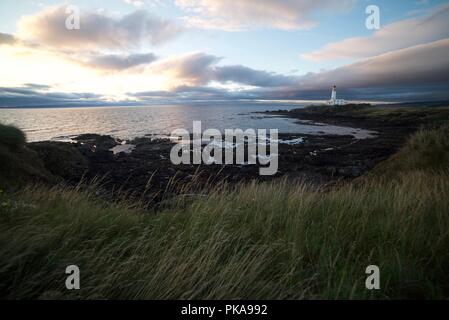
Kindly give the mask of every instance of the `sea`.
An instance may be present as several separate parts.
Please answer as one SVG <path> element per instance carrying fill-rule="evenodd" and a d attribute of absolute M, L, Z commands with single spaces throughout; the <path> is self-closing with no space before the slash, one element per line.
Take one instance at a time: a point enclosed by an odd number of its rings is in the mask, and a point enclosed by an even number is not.
<path fill-rule="evenodd" d="M 284 102 L 258 103 L 257 102 L 232 104 L 228 103 L 167 105 L 137 106 L 79 107 L 0 108 L 0 123 L 14 125 L 26 132 L 28 142 L 51 140 L 56 141 L 69 141 L 78 135 L 86 133 L 93 133 L 112 136 L 122 140 L 148 136 L 169 136 L 174 130 L 182 128 L 191 131 L 193 126 L 193 121 L 201 121 L 201 127 L 203 131 L 210 128 L 219 129 L 222 133 L 226 129 L 277 129 L 281 133 L 326 134 L 332 134 L 353 135 L 357 138 L 368 138 L 372 133 L 362 129 L 311 123 L 300 123 L 295 119 L 281 116 L 262 114 L 263 111 L 288 110 L 304 107 L 311 104 L 311 101 L 295 102 L 294 103 Z"/>

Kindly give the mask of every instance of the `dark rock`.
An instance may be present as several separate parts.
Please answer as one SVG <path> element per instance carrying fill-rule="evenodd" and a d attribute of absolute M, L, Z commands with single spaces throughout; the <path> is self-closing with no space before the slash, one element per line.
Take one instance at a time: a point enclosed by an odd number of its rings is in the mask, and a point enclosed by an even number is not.
<path fill-rule="evenodd" d="M 82 134 L 73 139 L 81 144 L 86 145 L 92 150 L 90 151 L 95 151 L 99 150 L 108 151 L 119 143 L 116 140 L 110 136 L 106 136 L 95 134 Z"/>
<path fill-rule="evenodd" d="M 88 171 L 89 168 L 87 159 L 80 152 L 75 144 L 60 142 L 36 142 L 28 144 L 28 147 L 37 152 L 45 167 L 51 174 L 73 181 L 77 181 L 81 179 L 84 173 Z"/>

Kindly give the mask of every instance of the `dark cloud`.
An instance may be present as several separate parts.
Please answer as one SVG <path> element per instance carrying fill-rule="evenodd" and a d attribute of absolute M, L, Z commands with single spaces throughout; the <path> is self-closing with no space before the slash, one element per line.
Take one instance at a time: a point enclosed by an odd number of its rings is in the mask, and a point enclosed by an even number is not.
<path fill-rule="evenodd" d="M 387 86 L 383 87 L 363 88 L 338 88 L 338 94 L 339 98 L 343 98 L 350 101 L 356 101 L 360 100 L 365 101 L 424 101 L 449 100 L 449 83 L 447 84 L 440 84 L 409 86 L 397 86 L 393 87 Z M 330 98 L 331 88 L 312 90 L 306 90 L 287 88 L 278 90 L 267 89 L 261 90 L 253 90 L 252 93 L 258 100 L 327 100 Z"/>
<path fill-rule="evenodd" d="M 54 106 L 74 106 L 97 105 L 107 105 L 112 103 L 107 101 L 100 95 L 89 93 L 72 93 L 46 92 L 38 91 L 39 88 L 47 88 L 49 86 L 33 84 L 22 87 L 0 87 L 0 107 L 36 107 L 43 106 L 47 107 Z"/>
<path fill-rule="evenodd" d="M 298 88 L 302 90 L 316 90 L 329 88 L 332 84 L 336 84 L 341 88 L 347 89 L 362 88 L 391 87 L 398 86 L 398 87 L 435 84 L 440 84 L 445 82 L 449 82 L 449 39 L 445 39 L 428 44 L 415 46 L 410 48 L 395 51 L 332 70 L 315 73 L 311 73 L 300 78 Z"/>
<path fill-rule="evenodd" d="M 171 61 L 170 66 L 178 77 L 186 81 L 189 85 L 173 89 L 167 96 L 186 99 L 228 98 L 280 99 L 327 99 L 332 85 L 336 84 L 339 89 L 339 93 L 342 98 L 351 99 L 408 99 L 424 97 L 428 98 L 434 95 L 439 98 L 449 95 L 446 89 L 449 82 L 449 38 L 435 42 L 395 51 L 331 70 L 307 74 L 303 76 L 287 76 L 249 68 L 244 66 L 216 66 L 221 58 L 200 53 L 190 55 Z M 256 87 L 249 90 L 231 91 L 207 86 L 213 81 L 223 84 L 230 82 Z"/>
<path fill-rule="evenodd" d="M 413 47 L 392 52 L 334 69 L 317 73 L 312 73 L 299 77 L 289 77 L 256 70 L 240 66 L 222 67 L 213 66 L 211 57 L 206 64 L 197 63 L 194 68 L 188 69 L 191 77 L 201 75 L 196 83 L 206 84 L 213 80 L 221 82 L 229 81 L 256 86 L 251 90 L 229 91 L 224 89 L 199 86 L 178 87 L 164 97 L 172 97 L 178 99 L 313 99 L 325 100 L 329 98 L 331 85 L 337 84 L 340 98 L 358 100 L 422 100 L 449 99 L 449 38 L 428 44 Z M 149 98 L 148 92 L 146 97 L 142 95 L 141 99 Z"/>

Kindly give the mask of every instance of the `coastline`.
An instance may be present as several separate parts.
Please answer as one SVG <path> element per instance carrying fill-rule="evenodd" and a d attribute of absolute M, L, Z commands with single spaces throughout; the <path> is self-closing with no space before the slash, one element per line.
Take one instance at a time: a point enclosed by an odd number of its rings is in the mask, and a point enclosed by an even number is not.
<path fill-rule="evenodd" d="M 74 185 L 82 181 L 100 180 L 105 194 L 112 198 L 122 194 L 144 196 L 146 201 L 159 202 L 168 197 L 186 193 L 191 194 L 213 183 L 225 183 L 236 184 L 251 181 L 268 181 L 281 178 L 304 181 L 318 187 L 350 180 L 359 177 L 398 151 L 410 134 L 416 131 L 426 122 L 415 115 L 412 111 L 399 113 L 401 117 L 392 116 L 397 109 L 389 107 L 388 112 L 381 107 L 366 105 L 349 105 L 344 107 L 332 108 L 322 106 L 301 109 L 270 111 L 264 114 L 274 114 L 297 119 L 335 125 L 355 127 L 375 131 L 378 135 L 365 139 L 356 139 L 350 135 L 337 135 L 321 134 L 315 135 L 295 133 L 291 134 L 280 134 L 278 139 L 288 141 L 302 138 L 302 143 L 295 144 L 279 143 L 279 172 L 273 176 L 259 176 L 259 165 L 173 165 L 170 160 L 170 151 L 175 143 L 169 139 L 146 137 L 136 138 L 125 143 L 134 147 L 128 152 L 113 153 L 111 148 L 122 148 L 122 141 L 118 141 L 112 137 L 93 134 L 84 134 L 77 137 L 75 143 L 48 141 L 27 143 L 27 147 L 38 153 L 48 173 Z M 366 109 L 375 110 L 376 116 L 370 118 L 366 116 Z M 440 109 L 437 116 L 446 115 L 446 109 Z"/>
<path fill-rule="evenodd" d="M 259 176 L 259 165 L 193 165 L 173 165 L 170 160 L 170 152 L 175 142 L 169 139 L 152 136 L 137 138 L 125 142 L 109 136 L 94 134 L 83 134 L 75 138 L 75 142 L 44 141 L 27 143 L 27 149 L 36 154 L 36 162 L 41 163 L 39 169 L 24 180 L 43 181 L 52 184 L 61 182 L 71 185 L 94 182 L 101 184 L 101 191 L 107 199 L 114 199 L 131 195 L 142 198 L 147 203 L 159 203 L 165 199 L 183 194 L 195 194 L 212 185 L 222 183 L 234 185 L 254 181 L 269 181 L 280 179 L 305 182 L 316 187 L 324 187 L 355 179 L 360 177 L 397 152 L 403 145 L 409 136 L 423 126 L 430 126 L 439 121 L 449 120 L 449 108 L 410 108 L 363 105 L 349 105 L 341 107 L 314 106 L 300 109 L 269 111 L 261 114 L 287 117 L 311 124 L 310 121 L 317 125 L 326 124 L 364 129 L 368 132 L 375 131 L 377 135 L 364 139 L 357 139 L 352 135 L 288 133 L 279 133 L 280 141 L 301 141 L 301 143 L 279 143 L 279 170 L 275 176 Z M 129 152 L 112 152 L 121 149 Z"/>
<path fill-rule="evenodd" d="M 257 170 L 251 166 L 219 168 L 215 166 L 189 167 L 173 172 L 161 155 L 170 150 L 173 142 L 147 138 L 131 140 L 136 146 L 132 152 L 115 154 L 109 150 L 120 143 L 111 137 L 95 135 L 80 136 L 77 143 L 51 142 L 25 143 L 24 134 L 17 128 L 4 126 L 0 149 L 5 165 L 0 167 L 1 182 L 0 191 L 3 242 L 7 249 L 3 258 L 3 279 L 18 279 L 13 283 L 4 280 L 3 296 L 13 298 L 73 298 L 142 299 L 184 298 L 187 290 L 197 298 L 211 298 L 211 294 L 195 288 L 196 279 L 205 279 L 216 296 L 223 298 L 274 299 L 287 296 L 295 299 L 314 298 L 444 298 L 447 280 L 443 271 L 448 255 L 436 255 L 435 252 L 447 252 L 447 219 L 443 219 L 448 207 L 448 110 L 428 111 L 426 119 L 418 119 L 413 125 L 436 127 L 413 134 L 399 151 L 358 178 L 352 174 L 343 179 L 343 172 L 317 172 L 331 168 L 329 163 L 341 162 L 337 169 L 352 170 L 364 160 L 377 162 L 373 147 L 384 157 L 386 150 L 374 139 L 356 141 L 352 136 L 344 137 L 350 144 L 334 150 L 324 150 L 299 161 L 295 152 L 306 152 L 312 148 L 342 141 L 342 137 L 320 136 L 304 137 L 305 144 L 285 144 L 283 154 L 290 159 L 286 170 L 291 170 L 291 177 L 284 173 L 268 182 L 259 180 L 244 184 L 242 170 Z M 87 288 L 75 293 L 67 292 L 52 280 L 75 255 L 94 276 L 84 279 Z M 365 290 L 359 276 L 373 260 L 390 272 L 384 274 L 385 288 L 374 295 Z M 136 288 L 132 291 L 119 289 L 109 270 L 122 270 L 117 279 L 124 288 Z M 299 287 L 294 279 L 304 278 L 318 285 Z M 311 185 L 308 181 L 314 174 L 328 179 Z M 391 120 L 390 127 L 399 122 L 389 109 L 385 116 Z M 24 184 L 13 190 L 9 187 L 21 177 Z M 260 289 L 247 291 L 248 281 Z M 15 283 L 27 287 L 26 291 L 16 290 Z M 410 110 L 398 117 L 417 115 Z M 341 115 L 350 111 L 342 108 L 335 111 Z M 61 239 L 68 236 L 69 240 L 61 247 Z M 98 278 L 106 285 L 97 288 Z M 312 113 L 323 113 L 323 109 L 313 109 Z M 329 261 L 335 261 L 335 267 L 329 267 Z M 248 173 L 247 180 L 256 180 Z M 229 290 L 231 284 L 239 291 Z"/>

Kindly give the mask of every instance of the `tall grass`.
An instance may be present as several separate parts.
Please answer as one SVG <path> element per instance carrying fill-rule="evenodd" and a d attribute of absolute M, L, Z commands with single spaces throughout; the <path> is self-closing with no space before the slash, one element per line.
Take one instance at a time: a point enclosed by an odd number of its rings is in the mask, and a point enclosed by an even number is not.
<path fill-rule="evenodd" d="M 445 167 L 440 170 L 418 170 L 398 172 L 394 179 L 370 179 L 325 190 L 316 190 L 304 184 L 284 180 L 267 183 L 252 183 L 235 187 L 223 185 L 189 203 L 179 200 L 157 212 L 136 209 L 133 203 L 110 204 L 98 199 L 90 190 L 31 187 L 0 201 L 0 296 L 11 299 L 33 298 L 186 299 L 289 299 L 312 298 L 347 299 L 356 298 L 447 298 L 449 285 L 449 179 Z M 81 289 L 76 291 L 65 290 L 65 267 L 72 264 L 79 265 L 81 272 Z M 371 292 L 365 288 L 365 268 L 372 264 L 379 265 L 381 273 L 381 290 Z M 418 133 L 431 136 L 435 132 Z"/>
<path fill-rule="evenodd" d="M 449 123 L 433 129 L 420 130 L 410 137 L 403 148 L 389 159 L 379 164 L 373 171 L 368 174 L 369 176 L 386 177 L 391 178 L 398 174 L 403 174 L 407 172 L 423 171 L 430 172 L 442 172 L 449 170 Z"/>

